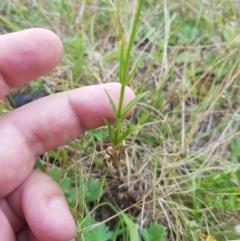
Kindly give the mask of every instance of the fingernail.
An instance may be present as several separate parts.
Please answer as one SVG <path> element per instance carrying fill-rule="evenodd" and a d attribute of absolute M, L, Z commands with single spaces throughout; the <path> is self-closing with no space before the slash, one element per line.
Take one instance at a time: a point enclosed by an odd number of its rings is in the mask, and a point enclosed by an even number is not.
<path fill-rule="evenodd" d="M 48 207 L 56 211 L 61 215 L 73 222 L 73 218 L 69 209 L 66 203 L 63 199 L 59 198 L 53 198 L 50 202 Z"/>

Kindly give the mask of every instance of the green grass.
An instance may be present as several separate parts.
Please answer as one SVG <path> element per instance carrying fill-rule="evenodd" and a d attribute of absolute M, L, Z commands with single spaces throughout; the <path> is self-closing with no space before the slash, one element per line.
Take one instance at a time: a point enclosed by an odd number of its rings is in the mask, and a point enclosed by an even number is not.
<path fill-rule="evenodd" d="M 145 241 L 161 240 L 165 231 L 165 239 L 170 241 L 207 240 L 207 235 L 212 235 L 218 240 L 240 240 L 240 235 L 234 231 L 234 227 L 240 223 L 240 147 L 239 128 L 240 80 L 239 76 L 240 30 L 240 3 L 236 1 L 217 0 L 213 1 L 178 1 L 168 0 L 162 1 L 144 0 L 132 52 L 129 59 L 129 64 L 132 68 L 139 57 L 139 65 L 133 78 L 129 85 L 138 94 L 148 91 L 147 95 L 138 103 L 137 108 L 128 123 L 139 124 L 143 127 L 124 142 L 129 147 L 121 165 L 123 177 L 120 184 L 113 169 L 108 170 L 103 166 L 104 150 L 110 145 L 106 128 L 92 131 L 72 142 L 66 147 L 49 152 L 50 164 L 36 162 L 39 169 L 50 174 L 61 186 L 65 193 L 78 227 L 78 240 L 96 240 L 104 233 L 104 240 L 136 240 L 141 238 Z M 116 81 L 119 76 L 119 49 L 120 41 L 116 5 L 111 1 L 76 0 L 48 1 L 24 1 L 12 0 L 0 2 L 0 32 L 4 33 L 32 27 L 43 27 L 51 29 L 59 35 L 64 45 L 64 56 L 58 70 L 38 80 L 31 87 L 47 85 L 46 78 L 58 84 L 50 87 L 53 93 L 96 83 Z M 121 23 L 126 35 L 130 34 L 132 14 L 136 1 L 119 1 L 119 14 Z M 121 197 L 116 196 L 116 189 L 121 185 Z M 4 112 L 8 105 L 0 104 L 0 110 Z M 129 185 L 129 190 L 123 188 L 122 184 Z M 134 207 L 129 207 L 135 202 Z"/>

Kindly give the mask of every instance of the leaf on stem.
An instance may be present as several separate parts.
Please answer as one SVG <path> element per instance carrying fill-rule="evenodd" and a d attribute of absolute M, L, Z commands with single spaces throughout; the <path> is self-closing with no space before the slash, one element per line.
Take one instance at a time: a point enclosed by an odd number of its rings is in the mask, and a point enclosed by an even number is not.
<path fill-rule="evenodd" d="M 124 74 L 125 56 L 125 45 L 124 38 L 122 38 L 121 42 L 120 51 L 120 55 L 119 59 L 120 63 L 119 74 L 119 80 L 122 85 L 125 81 L 126 77 Z"/>
<path fill-rule="evenodd" d="M 108 92 L 104 89 L 104 90 L 108 97 L 110 103 L 112 107 L 112 109 L 114 113 L 115 118 L 117 118 L 117 109 L 113 101 L 113 100 Z"/>
<path fill-rule="evenodd" d="M 123 118 L 134 105 L 148 93 L 149 92 L 145 92 L 143 93 L 142 93 L 136 96 L 133 100 L 129 102 L 127 106 L 122 110 L 121 117 L 119 118 Z"/>
<path fill-rule="evenodd" d="M 129 41 L 126 53 L 125 62 L 124 75 L 127 76 L 127 72 L 129 60 L 130 54 L 133 44 L 135 36 L 137 31 L 137 27 L 143 3 L 143 0 L 138 0 L 136 12 L 135 13 L 133 22 L 130 33 Z"/>
<path fill-rule="evenodd" d="M 108 129 L 109 135 L 109 136 L 111 143 L 114 143 L 115 139 L 115 132 L 113 128 L 112 127 L 111 123 L 105 119 L 103 119 Z"/>
<path fill-rule="evenodd" d="M 119 144 L 124 140 L 132 133 L 142 128 L 141 127 L 140 125 L 134 125 L 136 126 L 132 126 L 129 128 L 124 132 L 122 134 L 119 138 L 117 142 L 119 142 L 116 144 Z"/>
<path fill-rule="evenodd" d="M 139 65 L 140 60 L 140 56 L 137 61 L 135 63 L 129 74 L 126 79 L 124 84 L 126 85 L 131 81 L 133 77 L 136 72 L 137 69 Z"/>

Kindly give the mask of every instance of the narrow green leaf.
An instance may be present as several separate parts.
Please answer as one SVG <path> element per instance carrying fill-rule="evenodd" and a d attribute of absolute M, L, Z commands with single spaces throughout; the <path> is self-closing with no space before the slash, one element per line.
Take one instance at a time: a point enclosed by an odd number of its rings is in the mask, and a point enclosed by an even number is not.
<path fill-rule="evenodd" d="M 125 85 L 122 84 L 121 86 L 119 100 L 118 106 L 117 119 L 121 119 L 122 114 L 121 114 L 122 112 L 123 102 L 125 90 Z"/>
<path fill-rule="evenodd" d="M 123 109 L 121 113 L 121 117 L 119 118 L 123 118 L 134 105 L 148 93 L 149 92 L 146 92 L 142 93 L 136 96 L 133 100 L 129 102 L 127 106 Z"/>
<path fill-rule="evenodd" d="M 112 142 L 110 143 L 114 143 L 115 137 L 115 133 L 113 128 L 112 127 L 111 123 L 105 119 L 103 119 L 108 129 L 109 137 L 110 141 Z"/>
<path fill-rule="evenodd" d="M 122 123 L 120 119 L 119 119 L 115 121 L 114 126 L 114 141 L 112 143 L 115 145 L 119 144 L 118 143 L 118 139 L 122 132 Z"/>
<path fill-rule="evenodd" d="M 122 216 L 125 223 L 129 232 L 130 236 L 130 240 L 133 241 L 139 241 L 138 226 L 138 225 L 133 222 L 127 215 L 123 213 L 121 216 Z"/>
<path fill-rule="evenodd" d="M 117 117 L 117 109 L 113 101 L 113 100 L 108 92 L 104 89 L 104 90 L 108 97 L 110 103 L 112 107 L 113 113 L 114 111 L 114 116 Z"/>
<path fill-rule="evenodd" d="M 140 62 L 140 58 L 138 58 L 138 59 L 135 63 L 133 67 L 130 72 L 130 73 L 126 79 L 125 83 L 123 84 L 127 85 L 132 79 L 134 75 L 135 74 Z"/>
<path fill-rule="evenodd" d="M 135 14 L 133 22 L 131 31 L 129 40 L 128 51 L 129 53 L 126 53 L 130 55 L 130 52 L 134 41 L 135 36 L 137 31 L 137 27 L 139 19 L 139 18 L 141 11 L 143 3 L 143 0 L 138 0 L 137 8 Z"/>
<path fill-rule="evenodd" d="M 140 232 L 142 237 L 144 241 L 149 241 L 149 234 L 147 230 L 146 229 L 142 229 Z"/>
<path fill-rule="evenodd" d="M 124 132 L 123 133 L 119 138 L 118 141 L 117 145 L 118 144 L 119 144 L 124 140 L 132 133 L 140 129 L 142 127 L 138 125 L 139 126 L 132 126 L 129 128 Z"/>
<path fill-rule="evenodd" d="M 137 26 L 143 3 L 143 0 L 138 0 L 136 12 L 135 13 L 133 22 L 130 33 L 129 41 L 126 54 L 125 61 L 124 75 L 126 76 L 127 74 L 128 65 L 130 56 L 130 54 L 133 44 L 137 29 Z"/>
<path fill-rule="evenodd" d="M 123 83 L 125 81 L 126 77 L 125 75 L 124 77 L 124 73 L 125 55 L 124 57 L 125 53 L 125 45 L 124 38 L 122 38 L 121 43 L 120 50 L 120 54 L 119 61 L 120 59 L 119 74 L 119 79 L 120 83 Z"/>

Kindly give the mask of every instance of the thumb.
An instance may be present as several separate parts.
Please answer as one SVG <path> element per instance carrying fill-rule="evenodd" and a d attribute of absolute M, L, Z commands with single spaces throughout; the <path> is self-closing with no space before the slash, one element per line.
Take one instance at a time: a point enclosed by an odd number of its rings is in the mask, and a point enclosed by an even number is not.
<path fill-rule="evenodd" d="M 10 204 L 14 209 L 14 210 L 20 217 L 25 219 L 31 231 L 34 235 L 39 241 L 68 241 L 72 240 L 75 236 L 76 232 L 76 226 L 66 201 L 63 193 L 61 189 L 50 177 L 45 174 L 38 171 L 34 170 L 23 184 L 18 188 L 11 194 L 9 195 L 8 200 Z"/>

